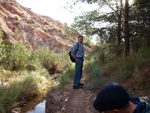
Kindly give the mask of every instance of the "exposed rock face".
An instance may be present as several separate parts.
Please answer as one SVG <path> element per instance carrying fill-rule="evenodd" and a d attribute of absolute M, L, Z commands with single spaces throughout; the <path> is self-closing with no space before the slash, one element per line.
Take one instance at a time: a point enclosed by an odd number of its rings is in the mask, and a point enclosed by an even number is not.
<path fill-rule="evenodd" d="M 61 22 L 54 20 L 51 18 L 46 16 L 42 16 L 38 14 L 33 13 L 29 8 L 26 8 L 17 3 L 15 0 L 0 0 L 0 28 L 4 35 L 3 36 L 4 43 L 9 44 L 13 44 L 14 42 L 18 42 L 23 44 L 28 48 L 34 51 L 35 49 L 43 47 L 48 47 L 56 52 L 67 50 L 77 41 L 73 39 L 74 38 L 69 36 L 65 33 L 64 29 L 66 25 L 61 23 Z"/>

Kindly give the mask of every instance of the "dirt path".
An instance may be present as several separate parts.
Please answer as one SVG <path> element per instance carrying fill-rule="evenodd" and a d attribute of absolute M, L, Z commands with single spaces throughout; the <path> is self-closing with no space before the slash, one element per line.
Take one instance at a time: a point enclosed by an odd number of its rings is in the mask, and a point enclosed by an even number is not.
<path fill-rule="evenodd" d="M 83 82 L 85 86 L 84 85 L 83 89 L 74 89 L 72 88 L 72 84 L 68 84 L 65 88 L 58 90 L 53 91 L 48 93 L 47 98 L 46 109 L 46 113 L 98 113 L 93 107 L 93 102 L 98 91 L 96 90 L 88 90 L 86 87 L 85 89 L 86 83 L 85 81 L 86 77 L 84 72 L 82 82 Z"/>

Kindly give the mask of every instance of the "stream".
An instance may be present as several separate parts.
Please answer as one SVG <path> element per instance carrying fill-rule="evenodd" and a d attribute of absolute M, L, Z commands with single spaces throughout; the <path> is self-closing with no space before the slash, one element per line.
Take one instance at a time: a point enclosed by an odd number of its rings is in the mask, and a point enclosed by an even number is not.
<path fill-rule="evenodd" d="M 48 92 L 50 87 L 54 87 L 58 85 L 58 83 L 55 79 L 55 82 L 46 86 L 45 90 L 42 91 L 41 94 L 36 96 L 32 98 L 32 100 L 27 103 L 27 105 L 22 108 L 21 109 L 21 113 L 45 113 L 46 105 L 46 96 Z"/>
<path fill-rule="evenodd" d="M 28 113 L 45 113 L 45 108 L 46 100 L 44 100 L 44 101 L 35 106 L 36 107 L 32 110 L 27 112 Z"/>

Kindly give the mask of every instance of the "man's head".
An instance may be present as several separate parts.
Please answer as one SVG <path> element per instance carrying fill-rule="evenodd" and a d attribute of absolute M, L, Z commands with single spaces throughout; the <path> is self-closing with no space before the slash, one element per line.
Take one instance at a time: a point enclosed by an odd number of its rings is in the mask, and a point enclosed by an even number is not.
<path fill-rule="evenodd" d="M 127 111 L 127 113 L 131 113 L 134 111 L 135 107 L 132 103 L 129 102 L 129 96 L 125 89 L 120 85 L 117 83 L 112 83 L 106 86 L 101 90 L 100 91 L 97 96 L 96 101 L 95 99 L 93 106 L 94 104 L 94 108 L 100 112 L 109 113 L 126 113 L 125 111 Z"/>
<path fill-rule="evenodd" d="M 83 44 L 83 36 L 78 36 L 78 42 L 82 44 Z"/>

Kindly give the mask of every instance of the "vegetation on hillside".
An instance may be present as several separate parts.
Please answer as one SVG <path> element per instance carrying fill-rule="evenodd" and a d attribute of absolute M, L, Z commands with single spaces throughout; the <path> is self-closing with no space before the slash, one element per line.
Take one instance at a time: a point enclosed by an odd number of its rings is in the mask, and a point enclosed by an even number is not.
<path fill-rule="evenodd" d="M 141 90 L 141 87 L 143 92 L 147 90 L 150 90 L 150 88 L 147 88 L 150 84 L 149 85 L 150 80 L 146 78 L 149 78 L 150 70 L 150 51 L 149 47 L 138 52 L 132 52 L 128 57 L 124 57 L 123 55 L 119 57 L 116 57 L 116 56 L 112 58 L 112 55 L 111 57 L 106 55 L 104 58 L 105 59 L 103 62 L 103 57 L 102 59 L 101 54 L 103 54 L 103 51 L 101 50 L 98 52 L 93 49 L 93 52 L 91 53 L 87 56 L 88 60 L 86 62 L 85 66 L 85 70 L 88 74 L 89 72 L 88 79 L 88 88 L 93 89 L 100 88 L 107 84 L 111 82 L 117 82 L 122 84 L 125 83 L 132 86 L 133 82 L 134 83 L 134 87 L 132 90 L 136 87 L 137 90 Z M 132 79 L 132 83 L 131 81 L 129 82 L 130 79 Z M 92 57 L 91 55 L 92 53 Z"/>
<path fill-rule="evenodd" d="M 56 72 L 58 73 L 62 72 L 64 67 L 68 65 L 68 57 L 66 53 L 58 54 L 51 51 L 48 48 L 38 49 L 33 53 L 27 49 L 22 44 L 16 43 L 13 45 L 6 45 L 4 44 L 2 38 L 0 42 L 1 43 L 0 54 L 0 96 L 1 94 L 0 101 L 0 112 L 4 113 L 8 113 L 11 109 L 17 105 L 17 101 L 21 101 L 25 99 L 33 96 L 38 94 L 48 86 L 51 86 L 57 84 L 56 81 L 52 80 Z"/>

